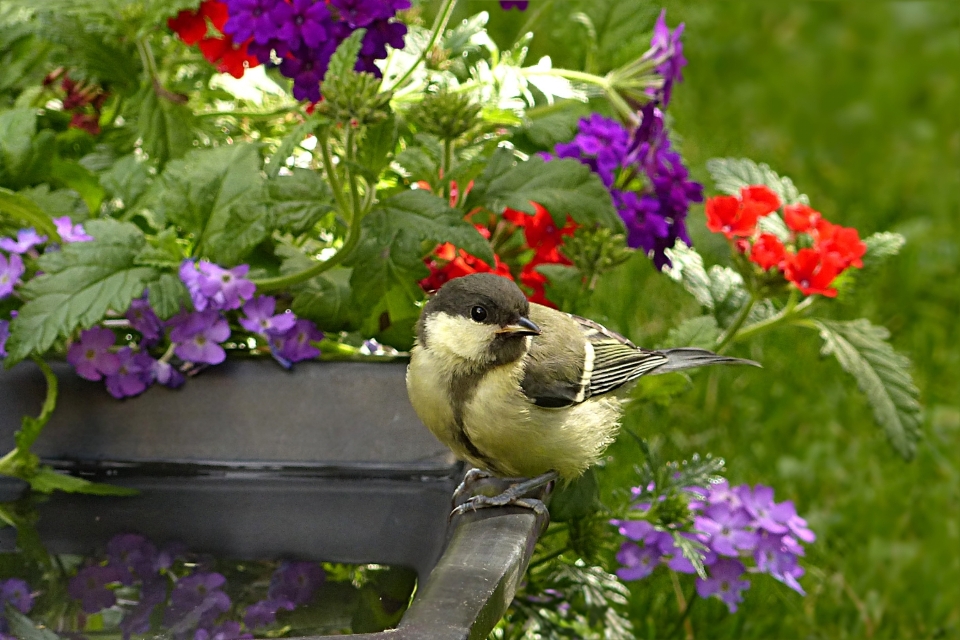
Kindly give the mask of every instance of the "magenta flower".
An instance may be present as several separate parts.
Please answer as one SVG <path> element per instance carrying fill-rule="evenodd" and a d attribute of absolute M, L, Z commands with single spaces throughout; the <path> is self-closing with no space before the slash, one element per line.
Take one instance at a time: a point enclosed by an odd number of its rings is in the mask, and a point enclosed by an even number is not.
<path fill-rule="evenodd" d="M 69 581 L 67 589 L 69 595 L 76 600 L 80 601 L 82 610 L 86 613 L 93 614 L 116 604 L 116 597 L 114 591 L 110 589 L 109 585 L 122 582 L 123 576 L 122 572 L 115 567 L 94 565 L 83 568 Z"/>
<path fill-rule="evenodd" d="M 374 20 L 390 18 L 395 15 L 397 11 L 410 8 L 411 4 L 409 0 L 331 0 L 330 4 L 336 8 L 340 19 L 348 24 L 351 29 L 369 26 Z"/>
<path fill-rule="evenodd" d="M 101 327 L 94 327 L 82 332 L 79 341 L 71 344 L 67 354 L 67 361 L 74 366 L 79 376 L 92 381 L 100 380 L 104 376 L 116 375 L 121 363 L 119 356 L 108 351 L 115 344 L 116 336 L 111 330 Z"/>
<path fill-rule="evenodd" d="M 792 503 L 788 504 L 784 503 L 778 504 L 774 502 L 773 497 L 774 493 L 771 487 L 759 485 L 752 491 L 745 485 L 739 488 L 742 502 L 745 509 L 755 520 L 756 526 L 762 528 L 771 533 L 782 534 L 788 531 L 786 524 L 792 517 L 796 516 L 795 510 Z"/>
<path fill-rule="evenodd" d="M 745 529 L 751 522 L 750 516 L 743 509 L 733 509 L 723 504 L 717 504 L 706 509 L 703 516 L 695 516 L 695 528 L 706 536 L 706 541 L 711 549 L 721 555 L 733 557 L 737 557 L 741 550 L 752 550 L 757 543 L 757 535 Z"/>
<path fill-rule="evenodd" d="M 311 342 L 323 340 L 324 335 L 311 321 L 304 319 L 299 319 L 291 329 L 282 334 L 272 337 L 271 342 L 271 350 L 275 358 L 286 367 L 291 363 L 318 357 L 321 353 L 320 349 L 312 345 Z"/>
<path fill-rule="evenodd" d="M 683 54 L 683 48 L 681 37 L 685 26 L 682 22 L 672 33 L 665 20 L 666 9 L 661 11 L 655 26 L 650 48 L 642 58 L 658 60 L 656 71 L 662 76 L 664 81 L 663 85 L 659 90 L 652 92 L 654 99 L 666 107 L 671 97 L 673 83 L 683 81 L 682 68 L 688 63 Z"/>
<path fill-rule="evenodd" d="M 86 233 L 82 224 L 73 224 L 69 216 L 61 216 L 63 217 L 53 218 L 58 234 L 64 243 L 93 241 L 95 239 Z"/>
<path fill-rule="evenodd" d="M 617 561 L 625 566 L 616 570 L 616 575 L 623 580 L 636 580 L 644 578 L 651 574 L 659 563 L 661 555 L 658 549 L 654 546 L 646 546 L 642 547 L 630 542 L 624 542 L 616 556 Z"/>
<path fill-rule="evenodd" d="M 172 365 L 167 362 L 160 360 L 153 361 L 153 373 L 154 379 L 160 384 L 172 388 L 178 388 L 184 384 L 185 380 L 184 376 Z"/>
<path fill-rule="evenodd" d="M 289 611 L 295 609 L 295 604 L 289 600 L 273 598 L 268 598 L 250 605 L 245 611 L 243 619 L 246 626 L 251 629 L 268 626 L 272 624 L 276 621 L 276 614 L 281 608 Z"/>
<path fill-rule="evenodd" d="M 316 591 L 325 580 L 325 574 L 323 569 L 318 563 L 310 562 L 293 562 L 285 561 L 273 574 L 268 594 L 269 598 L 290 602 L 296 605 L 303 604 L 311 600 Z"/>
<path fill-rule="evenodd" d="M 16 241 L 10 238 L 0 238 L 0 248 L 12 253 L 19 254 L 25 253 L 35 246 L 46 242 L 47 237 L 40 235 L 32 228 L 18 230 Z"/>
<path fill-rule="evenodd" d="M 284 0 L 226 0 L 229 18 L 223 28 L 224 33 L 229 35 L 237 42 L 242 42 L 251 38 L 259 44 L 266 44 L 277 35 L 277 26 L 271 18 L 272 11 Z"/>
<path fill-rule="evenodd" d="M 785 541 L 790 536 L 781 536 L 769 535 L 761 538 L 754 555 L 757 565 L 757 571 L 767 573 L 788 586 L 800 594 L 805 596 L 805 591 L 797 580 L 806 572 L 798 563 L 796 554 L 788 550 Z"/>
<path fill-rule="evenodd" d="M 132 327 L 142 335 L 142 345 L 149 346 L 154 344 L 161 338 L 162 332 L 162 323 L 149 304 L 148 300 L 144 297 L 132 301 L 125 316 L 130 323 Z"/>
<path fill-rule="evenodd" d="M 740 579 L 744 572 L 744 565 L 736 560 L 723 558 L 719 560 L 709 568 L 709 577 L 705 579 L 698 577 L 696 581 L 697 594 L 704 598 L 715 595 L 727 605 L 731 613 L 736 612 L 738 603 L 743 601 L 742 592 L 750 586 L 749 581 Z"/>
<path fill-rule="evenodd" d="M 25 270 L 23 262 L 20 256 L 15 253 L 11 254 L 8 259 L 4 254 L 0 253 L 0 299 L 5 298 L 13 292 L 14 287 L 21 277 Z"/>
<path fill-rule="evenodd" d="M 173 352 L 184 361 L 211 364 L 219 364 L 225 360 L 226 354 L 220 344 L 230 336 L 230 330 L 227 322 L 216 310 L 209 309 L 193 313 L 182 312 L 169 321 L 173 327 L 170 334 L 170 340 L 177 345 Z"/>
<path fill-rule="evenodd" d="M 265 336 L 282 334 L 293 328 L 296 322 L 296 317 L 291 313 L 282 313 L 274 315 L 276 301 L 274 297 L 268 296 L 262 296 L 244 303 L 243 311 L 246 315 L 245 319 L 240 317 L 239 322 L 242 327 L 253 333 L 258 333 Z"/>
<path fill-rule="evenodd" d="M 500 0 L 499 4 L 503 10 L 510 10 L 516 8 L 521 11 L 525 11 L 528 7 L 529 3 L 529 0 Z"/>
<path fill-rule="evenodd" d="M 106 375 L 105 384 L 108 391 L 112 396 L 118 399 L 140 395 L 153 381 L 153 359 L 147 354 L 140 352 L 135 352 L 129 347 L 122 347 L 117 354 L 120 363 L 116 373 Z"/>
<path fill-rule="evenodd" d="M 255 285 L 244 277 L 249 270 L 249 265 L 240 265 L 231 269 L 225 269 L 204 259 L 195 264 L 192 260 L 187 260 L 182 263 L 179 273 L 181 279 L 187 287 L 196 310 L 201 311 L 208 309 L 228 310 L 240 308 L 243 300 L 250 299 L 255 291 Z"/>
<path fill-rule="evenodd" d="M 26 614 L 30 611 L 33 605 L 33 598 L 30 587 L 24 580 L 17 578 L 11 578 L 0 582 L 0 617 L 6 609 L 6 605 L 10 604 L 22 613 Z"/>
<path fill-rule="evenodd" d="M 311 48 L 318 48 L 329 36 L 328 31 L 332 25 L 332 19 L 326 4 L 312 0 L 292 0 L 291 3 L 278 3 L 271 12 L 271 19 L 279 27 L 276 33 L 276 37 L 292 49 L 296 50 L 303 46 Z"/>

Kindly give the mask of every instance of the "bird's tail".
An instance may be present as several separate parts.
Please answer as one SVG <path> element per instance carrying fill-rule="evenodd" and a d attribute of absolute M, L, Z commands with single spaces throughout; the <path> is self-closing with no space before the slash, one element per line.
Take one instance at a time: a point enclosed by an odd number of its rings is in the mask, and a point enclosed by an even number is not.
<path fill-rule="evenodd" d="M 749 360 L 719 355 L 708 350 L 696 348 L 675 348 L 657 351 L 668 358 L 667 362 L 651 371 L 650 376 L 703 366 L 719 364 L 728 364 L 747 365 L 761 367 L 759 363 Z"/>

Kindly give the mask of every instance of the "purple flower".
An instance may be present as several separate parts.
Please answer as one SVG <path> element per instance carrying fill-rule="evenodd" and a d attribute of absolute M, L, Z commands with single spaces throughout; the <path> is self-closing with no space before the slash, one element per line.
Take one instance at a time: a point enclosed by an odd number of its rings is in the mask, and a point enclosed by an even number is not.
<path fill-rule="evenodd" d="M 667 566 L 671 569 L 680 573 L 695 574 L 696 569 L 691 561 L 684 556 L 682 550 L 675 542 L 670 535 L 665 533 L 659 542 L 659 548 L 662 554 L 673 556 L 667 561 Z M 709 566 L 717 561 L 717 555 L 713 550 L 708 548 L 704 551 L 700 550 L 702 562 L 705 566 Z M 694 534 L 688 533 L 681 533 L 680 535 L 691 540 L 696 540 L 697 538 Z"/>
<path fill-rule="evenodd" d="M 296 322 L 296 317 L 291 313 L 282 313 L 274 315 L 276 301 L 274 297 L 268 296 L 261 296 L 244 304 L 243 311 L 247 317 L 238 319 L 241 326 L 251 332 L 267 336 L 282 334 L 293 328 Z"/>
<path fill-rule="evenodd" d="M 210 630 L 202 628 L 196 630 L 193 640 L 244 640 L 254 638 L 253 634 L 246 632 L 242 632 L 240 623 L 233 621 L 226 621 Z"/>
<path fill-rule="evenodd" d="M 406 25 L 400 22 L 381 20 L 370 23 L 361 44 L 360 57 L 369 59 L 363 70 L 373 73 L 379 77 L 381 73 L 378 67 L 373 64 L 373 60 L 387 57 L 386 44 L 398 50 L 404 47 L 404 37 L 407 31 Z"/>
<path fill-rule="evenodd" d="M 289 600 L 277 598 L 268 598 L 257 602 L 247 608 L 244 614 L 244 622 L 248 628 L 252 629 L 272 625 L 276 620 L 276 615 L 279 609 L 284 609 L 290 611 L 295 608 L 295 604 Z"/>
<path fill-rule="evenodd" d="M 0 248 L 15 254 L 22 254 L 27 252 L 36 245 L 46 242 L 47 237 L 39 235 L 32 227 L 27 229 L 22 229 L 18 231 L 16 240 L 5 237 L 0 239 Z"/>
<path fill-rule="evenodd" d="M 612 187 L 616 177 L 614 172 L 624 164 L 627 155 L 630 138 L 629 133 L 617 122 L 595 113 L 588 118 L 582 118 L 579 122 L 579 132 L 572 142 L 556 144 L 555 151 L 558 158 L 573 158 L 588 166 L 599 175 L 605 186 Z"/>
<path fill-rule="evenodd" d="M 318 48 L 301 48 L 292 57 L 284 58 L 279 67 L 281 74 L 294 80 L 293 94 L 296 99 L 315 102 L 320 100 L 320 84 L 326 72 L 330 57 L 335 50 L 336 41 L 332 41 L 325 46 Z"/>
<path fill-rule="evenodd" d="M 397 11 L 410 8 L 411 4 L 409 0 L 331 0 L 330 4 L 335 7 L 341 20 L 347 23 L 351 29 L 369 26 L 374 20 L 390 18 L 395 15 Z"/>
<path fill-rule="evenodd" d="M 725 479 L 718 483 L 710 485 L 707 495 L 707 502 L 712 505 L 720 504 L 724 504 L 732 509 L 736 509 L 742 506 L 738 491 L 730 487 L 729 482 Z"/>
<path fill-rule="evenodd" d="M 782 534 L 788 531 L 786 524 L 792 517 L 796 516 L 795 510 L 792 503 L 784 503 L 778 504 L 773 501 L 773 488 L 759 485 L 752 491 L 746 484 L 738 488 L 743 505 L 746 510 L 754 519 L 756 526 L 762 528 L 771 533 Z"/>
<path fill-rule="evenodd" d="M 135 352 L 129 347 L 123 347 L 117 354 L 120 364 L 116 372 L 106 376 L 105 382 L 108 392 L 117 399 L 139 395 L 153 382 L 153 359 L 147 354 L 140 352 Z"/>
<path fill-rule="evenodd" d="M 153 362 L 153 377 L 158 383 L 171 388 L 178 388 L 184 384 L 185 380 L 184 376 L 172 365 L 162 360 L 157 360 Z"/>
<path fill-rule="evenodd" d="M 11 294 L 15 285 L 19 281 L 25 270 L 23 262 L 20 256 L 15 253 L 7 257 L 0 252 L 0 300 Z"/>
<path fill-rule="evenodd" d="M 644 54 L 643 59 L 653 59 L 659 61 L 655 69 L 662 77 L 664 82 L 661 88 L 652 93 L 652 97 L 665 107 L 669 102 L 671 97 L 673 83 L 683 81 L 682 68 L 688 63 L 683 54 L 683 47 L 680 39 L 684 29 L 683 22 L 672 32 L 666 24 L 665 18 L 666 10 L 663 9 L 655 25 L 650 49 Z"/>
<path fill-rule="evenodd" d="M 736 612 L 738 603 L 743 601 L 742 591 L 750 587 L 749 581 L 738 579 L 744 574 L 744 565 L 737 560 L 722 558 L 710 567 L 709 572 L 710 577 L 706 579 L 698 577 L 696 581 L 697 594 L 704 598 L 715 595 L 727 605 L 731 613 Z"/>
<path fill-rule="evenodd" d="M 187 287 L 196 310 L 201 311 L 208 309 L 230 310 L 239 308 L 243 300 L 251 298 L 255 291 L 255 285 L 244 277 L 249 269 L 249 265 L 240 265 L 231 269 L 225 269 L 204 259 L 195 264 L 192 260 L 187 260 L 182 263 L 179 273 L 181 279 Z"/>
<path fill-rule="evenodd" d="M 658 549 L 654 546 L 646 546 L 642 547 L 630 542 L 624 542 L 616 556 L 617 561 L 625 566 L 616 570 L 616 575 L 623 580 L 637 580 L 646 577 L 652 573 L 660 561 L 661 555 Z"/>
<path fill-rule="evenodd" d="M 83 568 L 69 581 L 67 589 L 69 595 L 73 598 L 80 601 L 82 610 L 86 613 L 95 613 L 112 606 L 116 603 L 116 595 L 107 585 L 123 582 L 124 577 L 123 572 L 116 567 L 95 565 Z"/>
<path fill-rule="evenodd" d="M 10 334 L 9 331 L 9 322 L 5 320 L 0 320 L 0 358 L 6 357 L 5 345 Z"/>
<path fill-rule="evenodd" d="M 670 224 L 660 213 L 660 203 L 653 195 L 639 195 L 635 192 L 627 191 L 611 190 L 615 206 L 627 230 L 627 245 L 632 248 L 642 248 L 645 252 L 650 253 L 656 248 L 658 240 L 668 236 Z"/>
<path fill-rule="evenodd" d="M 271 339 L 271 350 L 274 356 L 283 364 L 297 362 L 318 357 L 321 353 L 320 349 L 312 345 L 311 342 L 322 340 L 324 335 L 311 321 L 304 319 L 298 319 L 294 327 L 282 334 L 275 336 Z"/>
<path fill-rule="evenodd" d="M 95 239 L 86 233 L 81 223 L 73 224 L 69 216 L 64 216 L 53 219 L 58 234 L 64 243 L 81 242 L 91 241 Z"/>
<path fill-rule="evenodd" d="M 708 507 L 703 516 L 695 516 L 695 528 L 706 535 L 709 547 L 718 554 L 737 558 L 741 550 L 749 550 L 754 548 L 757 542 L 757 535 L 745 528 L 752 522 L 750 517 L 743 509 L 732 509 L 722 503 Z"/>
<path fill-rule="evenodd" d="M 521 11 L 524 11 L 528 8 L 529 2 L 528 0 L 500 0 L 499 4 L 503 10 L 510 10 L 516 8 Z"/>
<path fill-rule="evenodd" d="M 329 30 L 332 25 L 332 19 L 326 4 L 312 0 L 294 0 L 290 3 L 278 2 L 271 12 L 270 16 L 274 23 L 279 26 L 275 36 L 291 49 L 296 50 L 303 46 L 310 48 L 319 47 L 329 36 Z"/>
<path fill-rule="evenodd" d="M 269 598 L 293 603 L 297 605 L 303 604 L 311 600 L 314 594 L 325 579 L 324 571 L 318 563 L 310 562 L 294 562 L 284 561 L 278 569 L 273 574 L 268 594 Z"/>
<path fill-rule="evenodd" d="M 178 357 L 185 361 L 211 364 L 218 364 L 224 361 L 226 357 L 226 353 L 219 343 L 224 342 L 230 335 L 230 330 L 227 322 L 216 310 L 208 310 L 192 313 L 181 312 L 171 320 L 172 329 L 170 335 L 170 340 L 177 345 L 174 352 Z"/>
<path fill-rule="evenodd" d="M 192 626 L 208 627 L 221 614 L 230 609 L 231 599 L 221 589 L 226 580 L 222 574 L 210 572 L 198 572 L 182 578 L 176 582 L 170 596 L 170 605 L 164 615 L 164 624 L 168 626 L 187 621 L 188 615 Z"/>
<path fill-rule="evenodd" d="M 804 574 L 804 569 L 797 563 L 797 555 L 786 548 L 785 541 L 789 536 L 766 535 L 761 537 L 754 555 L 757 565 L 757 570 L 767 573 L 804 596 L 805 592 L 797 580 Z"/>
<path fill-rule="evenodd" d="M 251 38 L 259 44 L 265 44 L 277 35 L 277 27 L 271 17 L 273 10 L 284 0 L 225 0 L 227 5 L 229 18 L 224 25 L 223 32 L 231 36 L 235 42 L 242 42 Z"/>
<path fill-rule="evenodd" d="M 149 304 L 148 300 L 144 297 L 132 301 L 125 315 L 132 327 L 142 335 L 142 345 L 147 346 L 155 344 L 160 338 L 162 334 L 162 323 Z"/>
<path fill-rule="evenodd" d="M 157 570 L 158 550 L 146 537 L 135 534 L 117 534 L 107 544 L 108 564 L 126 572 L 129 576 L 123 583 L 129 585 L 135 580 L 145 581 L 156 575 Z"/>
<path fill-rule="evenodd" d="M 5 611 L 6 605 L 10 604 L 22 613 L 26 614 L 30 611 L 33 605 L 33 597 L 29 586 L 24 580 L 17 578 L 11 578 L 0 582 L 0 617 Z"/>
<path fill-rule="evenodd" d="M 102 327 L 94 327 L 81 333 L 80 341 L 72 343 L 67 354 L 67 361 L 74 366 L 78 375 L 88 380 L 99 380 L 105 375 L 109 376 L 117 373 L 121 363 L 119 356 L 110 352 L 109 349 L 114 345 L 116 338 L 115 334 L 110 330 Z"/>

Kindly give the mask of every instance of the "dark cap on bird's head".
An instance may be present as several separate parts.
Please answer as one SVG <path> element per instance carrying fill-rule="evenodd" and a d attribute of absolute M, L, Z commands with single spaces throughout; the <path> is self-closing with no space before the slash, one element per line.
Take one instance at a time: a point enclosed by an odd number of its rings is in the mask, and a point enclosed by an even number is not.
<path fill-rule="evenodd" d="M 498 352 L 502 347 L 495 343 L 518 342 L 512 338 L 539 335 L 541 330 L 528 318 L 530 306 L 524 294 L 514 282 L 506 278 L 489 273 L 479 273 L 465 276 L 448 281 L 425 305 L 418 326 L 418 338 L 425 347 L 429 338 L 426 326 L 434 316 L 449 318 L 460 318 L 464 328 L 471 324 L 488 328 L 492 346 Z M 499 361 L 521 355 L 517 348 L 503 345 L 504 353 L 498 353 L 493 359 Z"/>

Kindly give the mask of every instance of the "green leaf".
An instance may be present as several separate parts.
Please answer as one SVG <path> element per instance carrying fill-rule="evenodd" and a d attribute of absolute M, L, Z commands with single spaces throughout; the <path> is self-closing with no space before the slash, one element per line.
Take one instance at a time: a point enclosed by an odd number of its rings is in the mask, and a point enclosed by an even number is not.
<path fill-rule="evenodd" d="M 55 156 L 55 136 L 52 131 L 46 130 L 37 133 L 35 109 L 11 109 L 0 113 L 0 184 L 16 189 L 26 187 L 45 180 L 49 176 L 51 159 Z"/>
<path fill-rule="evenodd" d="M 675 397 L 687 391 L 693 386 L 689 376 L 682 372 L 674 372 L 660 375 L 641 377 L 636 386 L 630 393 L 630 399 L 644 403 L 653 403 L 663 406 L 668 406 Z"/>
<path fill-rule="evenodd" d="M 599 495 L 599 485 L 595 468 L 588 468 L 580 477 L 568 484 L 558 486 L 551 497 L 549 507 L 551 521 L 558 522 L 567 522 L 588 516 L 603 507 Z"/>
<path fill-rule="evenodd" d="M 405 149 L 398 154 L 395 159 L 395 164 L 399 165 L 405 172 L 410 182 L 425 181 L 429 183 L 434 190 L 439 186 L 439 157 L 432 154 L 430 149 L 418 146 L 413 146 Z"/>
<path fill-rule="evenodd" d="M 332 191 L 326 180 L 317 172 L 306 169 L 294 168 L 290 176 L 280 176 L 265 183 L 265 203 L 271 213 L 275 218 L 275 228 L 298 236 L 311 229 L 329 213 L 336 209 Z"/>
<path fill-rule="evenodd" d="M 0 211 L 10 217 L 26 226 L 35 227 L 38 232 L 46 235 L 54 241 L 60 240 L 55 227 L 50 216 L 40 209 L 34 201 L 27 197 L 4 188 L 0 186 Z"/>
<path fill-rule="evenodd" d="M 779 195 L 784 204 L 809 203 L 808 197 L 800 193 L 790 178 L 780 176 L 766 164 L 758 164 L 747 158 L 714 158 L 707 161 L 706 165 L 719 191 L 731 195 L 739 195 L 742 187 L 753 185 L 766 185 Z"/>
<path fill-rule="evenodd" d="M 112 198 L 119 198 L 122 202 L 122 206 L 129 211 L 138 201 L 152 183 L 154 178 L 151 172 L 151 164 L 140 159 L 133 153 L 122 157 L 117 160 L 105 171 L 100 176 L 100 184 Z"/>
<path fill-rule="evenodd" d="M 37 473 L 27 479 L 32 490 L 42 493 L 50 493 L 57 491 L 105 496 L 131 496 L 139 494 L 138 490 L 120 486 L 92 482 L 85 479 L 60 473 L 48 466 L 42 466 Z"/>
<path fill-rule="evenodd" d="M 909 372 L 911 364 L 907 357 L 896 352 L 886 341 L 889 337 L 889 332 L 886 328 L 873 325 L 865 319 L 844 322 L 821 319 L 817 319 L 812 322 L 819 330 L 824 343 L 821 351 L 823 355 L 834 355 L 842 367 L 856 379 L 859 388 L 871 405 L 876 422 L 883 428 L 892 446 L 906 459 L 913 458 L 921 433 L 922 409 L 918 399 L 919 393 Z"/>
<path fill-rule="evenodd" d="M 573 313 L 579 311 L 579 302 L 584 293 L 584 276 L 576 266 L 555 264 L 541 264 L 534 268 L 548 278 L 544 288 L 546 297 L 561 309 Z"/>
<path fill-rule="evenodd" d="M 28 617 L 15 608 L 11 603 L 6 603 L 5 614 L 7 619 L 13 636 L 22 640 L 62 640 L 62 638 L 48 628 L 39 626 Z"/>
<path fill-rule="evenodd" d="M 598 176 L 586 166 L 572 159 L 559 159 L 546 162 L 537 155 L 524 162 L 517 162 L 510 150 L 502 148 L 496 151 L 483 174 L 477 179 L 466 201 L 465 210 L 471 210 L 478 205 L 500 214 L 506 207 L 532 214 L 536 211 L 530 203 L 537 202 L 549 211 L 558 225 L 564 225 L 569 214 L 578 224 L 591 225 L 596 224 L 622 231 L 623 225 L 613 206 L 611 197 Z"/>
<path fill-rule="evenodd" d="M 42 354 L 51 347 L 56 339 L 66 337 L 76 329 L 89 327 L 103 319 L 108 310 L 124 312 L 132 299 L 140 296 L 147 285 L 159 276 L 154 268 L 136 265 L 136 256 L 145 243 L 143 234 L 136 226 L 107 219 L 88 221 L 86 231 L 95 237 L 95 241 L 65 244 L 60 252 L 44 254 L 37 262 L 43 273 L 23 286 L 21 292 L 26 302 L 11 324 L 11 333 L 7 346 L 8 356 L 4 363 L 8 368 L 33 353 Z"/>
<path fill-rule="evenodd" d="M 156 281 L 149 283 L 148 288 L 149 303 L 160 319 L 169 319 L 189 303 L 190 298 L 187 289 L 178 276 L 169 273 L 165 273 L 160 275 Z"/>
<path fill-rule="evenodd" d="M 711 314 L 687 319 L 678 326 L 670 330 L 666 340 L 665 347 L 697 347 L 707 349 L 715 348 L 720 332 L 717 321 Z"/>
<path fill-rule="evenodd" d="M 228 258 L 235 258 L 229 247 L 230 236 L 223 237 L 234 220 L 231 210 L 235 205 L 241 205 L 258 193 L 262 180 L 259 156 L 256 146 L 251 144 L 235 144 L 221 147 L 195 150 L 187 154 L 183 159 L 171 161 L 154 185 L 157 207 L 167 220 L 181 227 L 185 233 L 191 234 L 195 245 L 194 255 L 202 255 L 224 265 L 233 264 Z"/>
<path fill-rule="evenodd" d="M 172 102 L 168 99 L 159 97 L 151 85 L 147 85 L 141 90 L 139 110 L 135 125 L 136 134 L 142 141 L 143 151 L 162 166 L 170 160 L 182 157 L 193 148 L 196 126 L 195 117 L 191 109 L 184 105 Z"/>
<path fill-rule="evenodd" d="M 277 177 L 280 171 L 285 165 L 286 160 L 291 156 L 296 148 L 303 142 L 307 135 L 314 132 L 318 126 L 318 122 L 316 118 L 311 118 L 301 123 L 293 129 L 282 139 L 275 152 L 270 156 L 269 161 L 265 167 L 265 171 L 268 178 L 272 179 Z"/>
<path fill-rule="evenodd" d="M 331 58 L 328 66 L 327 75 L 342 76 L 346 73 L 352 72 L 356 64 L 366 29 L 357 29 L 339 45 Z"/>
<path fill-rule="evenodd" d="M 398 135 L 395 115 L 391 115 L 381 122 L 366 128 L 359 146 L 357 161 L 371 179 L 370 182 L 375 184 L 376 180 L 389 163 L 396 146 Z"/>
<path fill-rule="evenodd" d="M 100 184 L 99 179 L 96 175 L 78 163 L 54 158 L 51 165 L 51 172 L 55 182 L 66 188 L 72 189 L 78 193 L 85 203 L 90 214 L 96 214 L 105 195 L 105 191 Z"/>
<path fill-rule="evenodd" d="M 898 254 L 907 240 L 901 234 L 889 232 L 878 232 L 864 239 L 865 244 L 867 245 L 867 251 L 862 260 L 864 269 L 873 268 L 880 265 L 888 258 Z"/>
<path fill-rule="evenodd" d="M 667 255 L 671 260 L 672 266 L 665 271 L 672 279 L 682 284 L 697 300 L 701 306 L 711 311 L 720 327 L 727 327 L 750 296 L 745 289 L 742 276 L 732 269 L 715 265 L 707 271 L 704 267 L 702 258 L 696 250 L 679 242 L 673 248 L 665 250 Z"/>
<path fill-rule="evenodd" d="M 299 289 L 294 298 L 291 307 L 294 313 L 299 317 L 310 319 L 325 330 L 330 331 L 348 330 L 355 327 L 351 304 L 351 291 L 350 280 L 353 270 L 343 267 L 334 267 L 323 274 L 309 281 Z"/>

